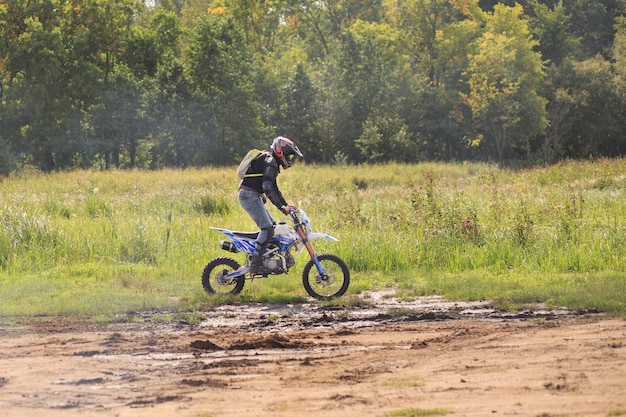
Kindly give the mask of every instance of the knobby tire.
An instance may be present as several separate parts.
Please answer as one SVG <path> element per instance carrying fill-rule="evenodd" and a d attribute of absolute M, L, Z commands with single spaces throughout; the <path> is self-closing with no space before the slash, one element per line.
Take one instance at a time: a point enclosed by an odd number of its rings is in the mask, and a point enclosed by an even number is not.
<path fill-rule="evenodd" d="M 320 276 L 313 260 L 310 260 L 304 267 L 302 277 L 304 287 L 308 294 L 316 299 L 325 300 L 329 300 L 344 295 L 347 290 L 350 283 L 350 274 L 347 266 L 341 258 L 331 254 L 324 254 L 316 256 L 321 264 L 327 276 L 323 277 Z"/>
<path fill-rule="evenodd" d="M 234 278 L 229 282 L 224 282 L 220 281 L 220 278 L 240 268 L 240 264 L 234 259 L 226 257 L 219 257 L 210 261 L 203 270 L 202 277 L 202 284 L 206 292 L 210 294 L 228 294 L 235 295 L 240 293 L 244 285 L 245 281 L 244 275 Z"/>

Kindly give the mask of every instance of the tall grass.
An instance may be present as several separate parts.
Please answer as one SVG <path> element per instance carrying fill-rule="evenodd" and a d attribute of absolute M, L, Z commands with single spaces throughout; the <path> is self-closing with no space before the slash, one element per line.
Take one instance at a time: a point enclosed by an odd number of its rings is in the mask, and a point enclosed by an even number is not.
<path fill-rule="evenodd" d="M 514 171 L 487 164 L 456 164 L 428 163 L 416 165 L 321 166 L 299 165 L 281 174 L 278 180 L 284 195 L 307 211 L 316 229 L 339 237 L 340 243 L 313 242 L 320 252 L 333 252 L 345 259 L 354 274 L 350 292 L 394 286 L 407 296 L 437 293 L 451 298 L 500 300 L 510 305 L 538 303 L 597 309 L 618 314 L 626 313 L 626 165 L 623 159 L 588 162 L 565 162 L 559 165 Z M 237 202 L 235 168 L 146 171 L 79 171 L 49 174 L 26 172 L 2 180 L 0 184 L 0 315 L 72 312 L 98 312 L 156 308 L 195 308 L 209 301 L 201 289 L 200 274 L 208 259 L 227 254 L 219 249 L 220 236 L 208 226 L 253 230 L 255 226 Z M 264 301 L 301 299 L 304 295 L 297 268 L 289 275 L 247 284 L 241 297 Z M 270 207 L 278 220 L 282 217 Z M 299 267 L 307 260 L 301 257 Z"/>

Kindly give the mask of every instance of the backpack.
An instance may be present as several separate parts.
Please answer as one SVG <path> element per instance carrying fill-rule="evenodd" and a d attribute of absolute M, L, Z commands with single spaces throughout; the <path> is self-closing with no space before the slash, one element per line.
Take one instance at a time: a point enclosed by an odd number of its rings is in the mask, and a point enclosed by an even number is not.
<path fill-rule="evenodd" d="M 255 161 L 258 157 L 270 154 L 266 151 L 262 151 L 257 149 L 252 149 L 246 154 L 240 163 L 237 170 L 238 178 L 243 179 L 249 177 L 262 176 L 262 173 L 254 174 L 247 174 L 248 171 L 253 161 Z"/>

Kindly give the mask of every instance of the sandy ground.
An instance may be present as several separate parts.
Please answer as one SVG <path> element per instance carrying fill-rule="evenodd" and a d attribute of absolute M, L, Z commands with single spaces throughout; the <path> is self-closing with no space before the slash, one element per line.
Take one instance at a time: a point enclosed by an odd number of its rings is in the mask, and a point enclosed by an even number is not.
<path fill-rule="evenodd" d="M 273 306 L 250 304 L 222 307 L 204 314 L 200 324 L 168 319 L 173 316 L 160 312 L 120 316 L 114 322 L 96 323 L 90 318 L 32 320 L 0 326 L 0 415 L 25 417 L 86 416 L 187 416 L 208 417 L 231 416 L 405 416 L 428 415 L 481 416 L 601 416 L 626 415 L 626 321 L 594 314 L 530 311 L 506 314 L 489 309 L 488 305 L 449 303 L 431 298 L 409 302 L 375 299 L 366 307 L 330 308 L 312 304 Z"/>

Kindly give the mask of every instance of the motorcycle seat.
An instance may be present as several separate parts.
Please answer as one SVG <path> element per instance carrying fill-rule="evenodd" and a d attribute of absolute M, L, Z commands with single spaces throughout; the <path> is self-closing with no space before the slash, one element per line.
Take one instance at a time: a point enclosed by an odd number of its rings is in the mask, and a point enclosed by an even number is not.
<path fill-rule="evenodd" d="M 259 232 L 248 232 L 234 231 L 233 234 L 238 237 L 243 238 L 255 240 L 257 237 Z"/>

